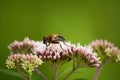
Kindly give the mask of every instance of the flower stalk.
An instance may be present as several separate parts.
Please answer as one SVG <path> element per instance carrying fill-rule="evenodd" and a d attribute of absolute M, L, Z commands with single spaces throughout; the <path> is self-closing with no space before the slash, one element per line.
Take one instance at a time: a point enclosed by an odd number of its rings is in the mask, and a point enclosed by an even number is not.
<path fill-rule="evenodd" d="M 96 70 L 95 74 L 94 75 L 93 80 L 98 80 L 98 78 L 102 69 L 104 65 L 108 63 L 111 59 L 106 59 L 105 62 L 100 64 L 101 65 L 97 67 Z"/>
<path fill-rule="evenodd" d="M 53 75 L 54 73 L 53 80 L 57 80 L 58 76 L 57 78 L 58 75 L 57 74 L 58 69 L 56 65 L 53 69 Z"/>
<path fill-rule="evenodd" d="M 35 72 L 41 77 L 42 77 L 43 80 L 48 80 L 46 76 L 37 68 L 35 68 Z"/>
<path fill-rule="evenodd" d="M 21 67 L 17 67 L 17 71 L 20 73 L 24 80 L 29 80 L 29 79 L 25 73 L 19 68 Z"/>
<path fill-rule="evenodd" d="M 75 66 L 77 67 L 73 67 L 72 69 L 66 76 L 63 80 L 67 80 L 79 67 L 80 66 Z"/>

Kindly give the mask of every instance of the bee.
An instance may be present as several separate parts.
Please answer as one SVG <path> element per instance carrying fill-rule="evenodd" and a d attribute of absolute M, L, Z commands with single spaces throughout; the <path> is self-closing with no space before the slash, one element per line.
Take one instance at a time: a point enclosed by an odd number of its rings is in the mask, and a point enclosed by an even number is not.
<path fill-rule="evenodd" d="M 63 42 L 64 43 L 65 42 L 65 38 L 63 36 L 55 34 L 53 34 L 43 37 L 43 43 L 47 45 L 45 46 L 49 46 L 52 42 L 54 44 L 58 44 L 59 42 Z"/>

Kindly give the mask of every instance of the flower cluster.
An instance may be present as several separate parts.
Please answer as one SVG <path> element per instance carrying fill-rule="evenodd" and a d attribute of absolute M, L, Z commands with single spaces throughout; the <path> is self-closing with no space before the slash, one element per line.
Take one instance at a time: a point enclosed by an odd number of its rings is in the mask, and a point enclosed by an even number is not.
<path fill-rule="evenodd" d="M 35 41 L 34 40 L 30 40 L 27 36 L 22 42 L 16 41 L 15 41 L 8 46 L 9 50 L 13 53 L 28 53 L 26 54 L 33 52 L 31 50 L 34 46 Z"/>
<path fill-rule="evenodd" d="M 72 51 L 72 47 L 73 47 L 75 46 L 71 44 L 66 42 L 64 43 L 60 42 L 62 43 L 54 44 L 50 44 L 47 48 L 45 44 L 42 43 L 44 42 L 36 42 L 34 49 L 33 48 L 34 53 L 44 60 L 50 59 L 53 60 L 57 60 L 69 55 L 70 51 L 71 53 L 75 53 Z"/>
<path fill-rule="evenodd" d="M 12 68 L 19 69 L 21 69 L 17 71 L 22 75 L 25 80 L 31 79 L 32 72 L 35 70 L 35 72 L 43 78 L 43 80 L 47 80 L 47 78 L 45 76 L 37 67 L 43 63 L 43 61 L 48 64 L 52 71 L 54 75 L 53 74 L 53 79 L 56 80 L 57 80 L 58 69 L 65 63 L 71 60 L 73 66 L 71 72 L 63 79 L 65 80 L 77 69 L 81 67 L 83 68 L 86 67 L 97 67 L 98 69 L 101 68 L 102 65 L 103 67 L 102 63 L 106 63 L 109 59 L 115 59 L 116 61 L 120 61 L 120 50 L 113 44 L 105 40 L 98 40 L 94 41 L 87 46 L 81 46 L 79 43 L 78 45 L 72 44 L 69 42 L 64 41 L 60 41 L 57 43 L 49 43 L 48 47 L 47 45 L 42 42 L 44 41 L 38 41 L 30 40 L 27 36 L 22 42 L 16 41 L 15 41 L 8 46 L 9 49 L 12 54 L 10 55 L 6 61 L 6 65 L 8 68 L 8 69 Z M 28 76 L 27 74 L 26 76 L 26 71 L 29 75 L 29 79 Z M 93 80 L 96 80 L 96 76 L 95 74 L 95 79 Z M 98 73 L 97 71 L 96 73 Z"/>
<path fill-rule="evenodd" d="M 73 58 L 72 56 L 75 55 L 75 56 L 79 56 L 80 60 L 79 58 L 78 61 L 81 60 L 81 59 L 87 61 L 85 62 L 91 66 L 96 66 L 94 65 L 98 66 L 99 62 L 99 58 L 97 58 L 97 55 L 93 53 L 91 49 L 85 47 L 79 46 L 74 45 L 76 44 L 72 44 L 69 42 L 60 42 L 57 44 L 51 44 L 48 46 L 45 45 L 45 43 L 44 45 L 42 41 L 37 41 L 35 42 L 34 40 L 30 40 L 28 37 L 24 39 L 25 40 L 21 42 L 15 41 L 11 44 L 8 46 L 11 52 L 15 54 L 18 53 L 27 54 L 31 53 L 34 54 L 43 60 L 48 60 L 57 61 L 59 60 L 64 61 L 69 60 Z M 20 58 L 20 55 L 19 56 Z"/>
<path fill-rule="evenodd" d="M 115 59 L 115 61 L 120 61 L 120 49 L 119 51 L 118 47 L 114 46 L 115 45 L 111 43 L 106 40 L 95 40 L 97 41 L 93 41 L 90 45 L 93 49 L 94 51 L 98 53 L 101 58 L 102 60 L 103 58 L 103 62 L 106 58 L 111 58 L 111 57 Z"/>
<path fill-rule="evenodd" d="M 52 60 L 56 61 L 59 60 L 64 61 L 64 59 L 71 59 L 69 58 L 73 59 L 73 57 L 76 61 L 76 62 L 80 64 L 82 60 L 83 62 L 84 60 L 84 64 L 85 63 L 89 66 L 93 67 L 94 66 L 96 67 L 97 65 L 98 67 L 100 62 L 98 56 L 97 58 L 97 54 L 93 53 L 90 47 L 77 46 L 73 44 L 66 42 L 63 43 L 63 42 L 56 44 L 52 44 L 47 47 L 41 42 L 36 42 L 35 46 L 33 50 L 35 54 L 39 56 L 41 59 L 46 60 Z M 74 58 L 73 56 L 74 54 Z M 78 59 L 75 59 L 76 58 Z"/>
<path fill-rule="evenodd" d="M 42 64 L 43 63 L 42 60 L 35 55 L 29 54 L 24 55 L 26 54 L 13 54 L 11 55 L 10 55 L 6 61 L 6 67 L 7 65 L 8 69 L 13 68 L 21 67 L 23 70 L 29 73 L 33 73 L 31 72 L 34 71 L 34 67 L 35 68 Z"/>
<path fill-rule="evenodd" d="M 92 67 L 96 67 L 100 65 L 101 61 L 99 59 L 101 58 L 98 58 L 97 54 L 93 52 L 91 47 L 87 46 L 85 47 L 78 45 L 76 49 L 76 53 L 75 56 L 76 56 L 78 61 L 80 61 L 80 60 L 84 62 L 84 64 L 86 64 Z"/>

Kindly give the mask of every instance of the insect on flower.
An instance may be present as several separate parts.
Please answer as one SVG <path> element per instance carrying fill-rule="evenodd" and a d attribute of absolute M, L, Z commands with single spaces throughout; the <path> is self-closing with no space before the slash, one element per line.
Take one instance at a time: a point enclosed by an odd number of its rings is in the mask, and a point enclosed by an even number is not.
<path fill-rule="evenodd" d="M 47 45 L 45 46 L 49 46 L 52 42 L 52 44 L 60 44 L 58 43 L 62 42 L 66 45 L 64 42 L 65 42 L 65 38 L 63 36 L 56 34 L 53 34 L 43 37 L 43 43 Z M 60 43 L 61 49 L 62 47 Z"/>

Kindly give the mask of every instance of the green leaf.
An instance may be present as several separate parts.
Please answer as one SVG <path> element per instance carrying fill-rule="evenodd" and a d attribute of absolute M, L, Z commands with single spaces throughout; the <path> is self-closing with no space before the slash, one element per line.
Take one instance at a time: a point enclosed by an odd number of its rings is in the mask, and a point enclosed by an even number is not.
<path fill-rule="evenodd" d="M 87 80 L 89 79 L 80 78 L 78 78 L 76 79 L 73 80 Z"/>
<path fill-rule="evenodd" d="M 8 70 L 9 69 L 4 69 L 0 68 L 0 72 L 1 72 L 8 75 L 14 76 L 20 78 L 22 78 L 20 74 L 14 71 Z"/>
<path fill-rule="evenodd" d="M 32 78 L 31 76 L 31 80 L 43 80 L 41 77 L 41 76 L 36 75 L 36 73 L 33 73 Z"/>

